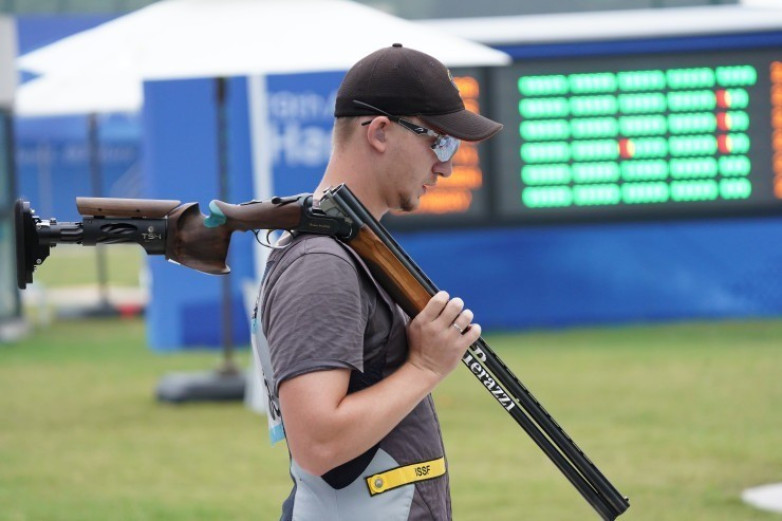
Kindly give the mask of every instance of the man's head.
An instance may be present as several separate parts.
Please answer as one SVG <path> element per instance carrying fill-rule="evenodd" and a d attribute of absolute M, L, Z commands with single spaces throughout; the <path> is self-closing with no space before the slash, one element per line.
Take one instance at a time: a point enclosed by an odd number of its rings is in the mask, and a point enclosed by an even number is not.
<path fill-rule="evenodd" d="M 359 61 L 348 71 L 338 92 L 335 109 L 334 150 L 320 188 L 345 182 L 378 219 L 388 209 L 413 210 L 418 207 L 421 197 L 436 184 L 439 178 L 451 176 L 453 166 L 452 160 L 461 140 L 476 142 L 490 138 L 502 128 L 501 124 L 467 110 L 448 70 L 441 62 L 426 54 L 394 44 L 371 54 Z"/>
<path fill-rule="evenodd" d="M 399 43 L 370 54 L 355 64 L 347 73 L 338 91 L 334 117 L 374 116 L 384 113 L 396 116 L 416 116 L 439 133 L 467 141 L 480 141 L 490 138 L 502 128 L 501 124 L 467 110 L 448 70 L 441 62 L 429 55 L 412 49 L 405 48 Z"/>

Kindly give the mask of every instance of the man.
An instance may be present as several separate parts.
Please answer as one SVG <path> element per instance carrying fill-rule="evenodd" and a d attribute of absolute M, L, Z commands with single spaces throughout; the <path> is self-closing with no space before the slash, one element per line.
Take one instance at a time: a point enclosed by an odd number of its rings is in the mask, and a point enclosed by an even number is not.
<path fill-rule="evenodd" d="M 375 281 L 363 263 L 347 246 L 330 237 L 302 235 L 281 239 L 281 247 L 269 255 L 258 312 L 269 349 L 264 373 L 273 415 L 280 411 L 289 448 L 294 489 L 283 506 L 282 519 L 302 521 L 372 520 L 395 521 L 450 520 L 451 512 L 447 470 L 440 430 L 430 392 L 456 367 L 467 348 L 479 338 L 481 330 L 461 300 L 441 292 L 434 296 L 419 315 L 410 320 Z M 478 141 L 489 138 L 503 128 L 500 124 L 466 110 L 448 70 L 432 56 L 395 44 L 367 56 L 349 70 L 340 88 L 336 99 L 333 153 L 314 198 L 328 187 L 345 183 L 378 220 L 390 209 L 414 210 L 425 192 L 452 171 L 452 159 L 460 140 Z"/>

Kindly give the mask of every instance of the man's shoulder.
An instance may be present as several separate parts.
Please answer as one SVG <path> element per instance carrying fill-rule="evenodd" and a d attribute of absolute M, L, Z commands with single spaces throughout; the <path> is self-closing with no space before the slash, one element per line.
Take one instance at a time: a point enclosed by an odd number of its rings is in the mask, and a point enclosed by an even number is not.
<path fill-rule="evenodd" d="M 303 261 L 306 265 L 311 261 L 320 264 L 332 260 L 336 262 L 345 262 L 356 267 L 356 258 L 348 252 L 347 247 L 332 237 L 320 235 L 304 234 L 282 240 L 279 244 L 280 247 L 273 249 L 269 256 L 267 265 L 274 265 L 280 268 L 286 268 L 294 263 L 301 264 Z"/>
<path fill-rule="evenodd" d="M 270 256 L 292 258 L 297 258 L 305 255 L 316 254 L 323 254 L 332 255 L 352 261 L 352 257 L 347 251 L 345 246 L 339 242 L 336 238 L 324 235 L 302 234 L 291 238 L 287 241 L 283 241 L 280 245 L 281 247 L 275 249 Z"/>
<path fill-rule="evenodd" d="M 326 294 L 335 295 L 334 287 L 349 288 L 359 283 L 361 271 L 355 258 L 336 239 L 326 236 L 310 235 L 292 237 L 290 241 L 282 240 L 270 254 L 267 260 L 263 280 L 264 294 L 274 293 L 275 288 L 284 288 L 284 294 L 310 294 L 318 288 L 328 287 Z"/>

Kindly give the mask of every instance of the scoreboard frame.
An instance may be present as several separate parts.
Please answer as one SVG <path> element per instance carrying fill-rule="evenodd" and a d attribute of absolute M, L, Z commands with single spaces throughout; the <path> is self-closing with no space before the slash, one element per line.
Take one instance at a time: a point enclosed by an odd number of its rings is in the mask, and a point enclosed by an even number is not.
<path fill-rule="evenodd" d="M 501 133 L 479 147 L 486 207 L 481 206 L 472 213 L 396 216 L 383 220 L 391 229 L 415 229 L 547 224 L 563 224 L 727 217 L 750 217 L 782 214 L 782 29 L 777 31 L 691 36 L 574 42 L 534 45 L 496 46 L 515 57 L 510 65 L 465 71 L 478 76 L 481 87 L 480 107 L 483 114 L 506 125 Z M 521 205 L 521 147 L 518 78 L 523 75 L 579 74 L 641 70 L 669 70 L 681 68 L 717 67 L 752 64 L 757 72 L 757 83 L 753 86 L 747 110 L 750 123 L 746 138 L 751 171 L 747 176 L 751 183 L 751 195 L 746 199 L 723 199 L 700 201 L 671 201 L 653 204 L 582 205 L 576 208 L 526 208 Z M 779 72 L 772 81 L 770 66 L 773 61 L 780 61 Z M 719 150 L 711 157 L 719 161 Z M 454 69 L 454 76 L 462 72 Z"/>

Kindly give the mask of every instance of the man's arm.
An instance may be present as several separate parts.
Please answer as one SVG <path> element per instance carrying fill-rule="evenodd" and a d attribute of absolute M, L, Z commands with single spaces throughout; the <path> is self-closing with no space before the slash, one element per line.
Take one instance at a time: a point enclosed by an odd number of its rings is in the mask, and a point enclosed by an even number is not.
<path fill-rule="evenodd" d="M 305 470 L 315 475 L 321 475 L 367 451 L 384 437 L 457 366 L 468 347 L 480 337 L 480 325 L 473 324 L 463 334 L 454 326 L 455 321 L 461 330 L 471 324 L 472 312 L 463 309 L 463 302 L 457 298 L 452 299 L 444 292 L 438 292 L 408 326 L 409 355 L 407 361 L 388 377 L 374 385 L 355 393 L 347 394 L 350 372 L 346 369 L 327 370 L 308 373 L 283 381 L 279 389 L 280 404 L 290 450 L 297 463 Z"/>

